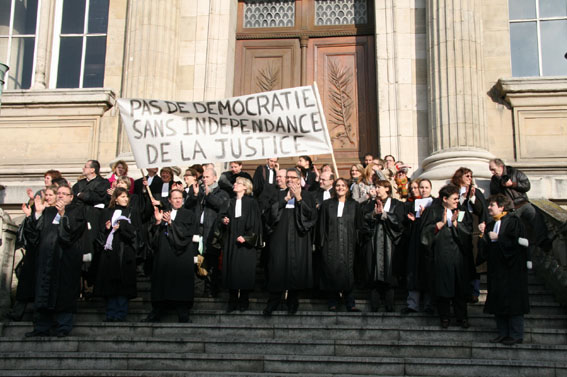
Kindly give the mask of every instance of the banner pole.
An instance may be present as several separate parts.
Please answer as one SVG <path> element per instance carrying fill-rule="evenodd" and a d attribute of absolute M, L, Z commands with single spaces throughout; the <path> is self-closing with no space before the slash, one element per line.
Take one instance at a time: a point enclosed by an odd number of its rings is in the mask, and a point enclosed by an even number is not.
<path fill-rule="evenodd" d="M 323 123 L 325 127 L 325 134 L 326 140 L 331 149 L 331 153 L 332 161 L 336 178 L 340 178 L 339 177 L 338 169 L 334 153 L 334 150 L 332 145 L 328 128 L 324 112 L 322 108 L 322 104 L 320 96 L 318 90 L 317 83 L 313 81 L 313 87 L 317 100 L 317 105 L 319 109 Z"/>
<path fill-rule="evenodd" d="M 149 186 L 145 186 L 147 192 L 152 202 L 152 206 L 153 205 L 153 201 L 155 200 L 151 191 L 149 188 Z M 142 179 L 146 178 L 145 177 L 145 174 L 143 169 L 141 168 L 140 170 L 142 174 Z"/>

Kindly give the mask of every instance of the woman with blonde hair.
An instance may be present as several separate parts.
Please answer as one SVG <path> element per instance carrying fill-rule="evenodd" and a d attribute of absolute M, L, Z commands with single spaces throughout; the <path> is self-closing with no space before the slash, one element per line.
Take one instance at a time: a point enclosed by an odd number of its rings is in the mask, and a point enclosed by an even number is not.
<path fill-rule="evenodd" d="M 353 186 L 352 193 L 352 198 L 358 202 L 362 203 L 370 199 L 372 199 L 376 196 L 375 187 L 373 183 L 372 184 L 373 177 L 376 173 L 373 167 L 373 164 L 369 164 L 364 169 L 359 179 L 357 184 Z"/>
<path fill-rule="evenodd" d="M 255 282 L 256 262 L 257 251 L 262 245 L 262 225 L 260 209 L 256 201 L 251 195 L 253 191 L 253 184 L 248 178 L 237 177 L 232 189 L 236 195 L 230 201 L 228 211 L 220 216 L 220 240 L 223 246 L 223 270 L 222 270 L 224 285 L 229 291 L 229 297 L 227 312 L 231 312 L 235 310 L 244 311 L 248 309 L 249 303 L 249 292 L 253 290 Z"/>

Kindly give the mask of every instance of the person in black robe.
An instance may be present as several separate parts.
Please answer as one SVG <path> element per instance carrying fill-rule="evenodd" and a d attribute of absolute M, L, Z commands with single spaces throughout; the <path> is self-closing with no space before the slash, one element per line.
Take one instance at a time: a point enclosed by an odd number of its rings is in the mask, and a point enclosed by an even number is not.
<path fill-rule="evenodd" d="M 148 174 L 144 177 L 138 179 L 134 181 L 134 193 L 141 197 L 142 196 L 147 193 L 148 186 L 154 197 L 154 198 L 158 199 L 161 195 L 161 191 L 163 183 L 162 179 L 157 175 L 158 168 L 148 168 L 147 170 Z"/>
<path fill-rule="evenodd" d="M 297 166 L 301 173 L 301 187 L 306 190 L 311 191 L 316 190 L 319 186 L 319 173 L 314 167 L 312 160 L 310 156 L 305 155 L 298 157 Z"/>
<path fill-rule="evenodd" d="M 464 220 L 468 222 L 472 230 L 469 240 L 465 241 L 466 252 L 470 269 L 471 282 L 470 283 L 470 293 L 467 297 L 469 303 L 478 303 L 480 292 L 480 273 L 486 272 L 486 264 L 476 265 L 476 261 L 478 252 L 478 240 L 480 239 L 479 224 L 487 222 L 487 205 L 486 200 L 482 192 L 476 188 L 473 182 L 473 173 L 469 168 L 461 167 L 454 174 L 450 182 L 459 188 L 459 211 L 466 213 Z"/>
<path fill-rule="evenodd" d="M 350 198 L 349 184 L 344 178 L 338 178 L 333 185 L 334 193 L 334 198 L 324 201 L 319 211 L 319 216 L 317 228 L 317 245 L 321 255 L 321 277 L 320 288 L 329 294 L 328 307 L 330 311 L 336 311 L 338 306 L 338 299 L 342 293 L 347 311 L 354 312 L 360 311 L 356 307 L 353 293 L 354 287 L 354 259 L 358 238 L 358 232 L 362 225 L 362 217 L 359 203 Z"/>
<path fill-rule="evenodd" d="M 235 182 L 238 177 L 242 177 L 248 179 L 252 182 L 252 177 L 246 172 L 242 171 L 242 161 L 232 161 L 229 165 L 230 170 L 222 173 L 218 181 L 219 187 L 226 192 L 232 198 L 236 196 L 235 192 L 233 191 L 233 187 Z"/>
<path fill-rule="evenodd" d="M 296 313 L 299 305 L 298 291 L 312 288 L 312 248 L 313 244 L 312 235 L 312 230 L 317 220 L 317 211 L 314 199 L 310 193 L 301 189 L 300 182 L 301 174 L 296 168 L 287 169 L 286 178 L 287 190 L 278 192 L 278 199 L 273 204 L 266 223 L 269 235 L 269 256 L 268 265 L 269 275 L 267 288 L 271 295 L 263 312 L 265 316 L 270 316 L 279 305 L 283 293 L 287 290 L 287 307 L 290 314 Z"/>
<path fill-rule="evenodd" d="M 430 206 L 424 214 L 421 238 L 424 245 L 428 247 L 431 264 L 432 291 L 437 301 L 437 307 L 442 328 L 447 328 L 450 323 L 450 305 L 453 304 L 454 313 L 458 324 L 463 328 L 468 328 L 467 307 L 466 296 L 469 291 L 470 270 L 467 266 L 468 259 L 464 243 L 470 236 L 471 230 L 463 220 L 463 214 L 458 210 L 459 198 L 459 189 L 453 185 L 446 185 L 439 192 L 439 197 L 437 202 Z"/>
<path fill-rule="evenodd" d="M 406 215 L 404 203 L 392 198 L 392 187 L 389 181 L 381 180 L 375 175 L 373 179 L 376 190 L 376 199 L 366 202 L 363 210 L 367 231 L 370 235 L 369 242 L 371 246 L 364 249 L 368 253 L 365 257 L 367 267 L 365 280 L 369 283 L 370 291 L 370 305 L 372 311 L 378 311 L 381 302 L 383 299 L 386 312 L 394 311 L 394 289 L 398 284 L 398 277 L 394 270 L 397 246 L 404 230 L 403 223 Z"/>
<path fill-rule="evenodd" d="M 99 255 L 95 246 L 95 242 L 100 231 L 99 227 L 101 214 L 107 202 L 107 190 L 111 187 L 108 180 L 100 176 L 100 163 L 96 160 L 89 160 L 85 164 L 82 170 L 85 178 L 80 180 L 73 186 L 74 204 L 84 207 L 85 214 L 87 222 L 87 230 L 82 237 L 80 247 L 85 255 L 90 255 L 90 263 L 88 260 L 83 266 L 83 277 L 84 281 L 83 290 L 83 294 L 86 298 L 90 297 L 96 278 Z"/>
<path fill-rule="evenodd" d="M 14 306 L 5 316 L 8 320 L 18 321 L 22 320 L 28 303 L 33 303 L 35 295 L 36 269 L 36 265 L 37 251 L 31 243 L 27 242 L 24 230 L 33 219 L 31 217 L 35 210 L 33 201 L 31 205 L 27 203 L 23 203 L 21 208 L 26 216 L 19 228 L 18 233 L 18 237 L 15 249 L 22 248 L 24 253 L 22 259 L 15 268 L 18 281 Z M 56 201 L 57 186 L 48 186 L 44 190 L 37 191 L 36 196 L 40 196 L 47 207 L 51 207 L 55 205 Z M 35 195 L 32 199 L 35 200 Z"/>
<path fill-rule="evenodd" d="M 79 295 L 82 258 L 83 252 L 79 247 L 79 241 L 86 228 L 86 221 L 84 207 L 72 204 L 73 198 L 72 189 L 68 186 L 60 186 L 57 191 L 57 200 L 54 207 L 46 207 L 39 197 L 35 197 L 35 212 L 25 229 L 26 237 L 37 251 L 36 272 L 34 331 L 26 333 L 26 337 L 49 336 L 53 329 L 58 337 L 66 337 L 73 328 L 73 314 L 76 310 L 76 301 Z"/>
<path fill-rule="evenodd" d="M 424 213 L 434 200 L 431 196 L 431 182 L 427 179 L 420 179 L 418 183 L 419 197 L 412 201 L 406 202 L 412 205 L 408 212 L 409 224 L 409 239 L 407 251 L 406 268 L 406 281 L 408 292 L 407 301 L 407 306 L 401 310 L 401 314 L 407 314 L 419 312 L 423 307 L 423 311 L 429 314 L 433 314 L 434 312 L 432 296 L 430 292 L 430 284 L 429 273 L 430 257 L 427 248 L 421 243 L 422 221 Z"/>
<path fill-rule="evenodd" d="M 489 215 L 493 218 L 485 225 L 481 224 L 479 228 L 483 234 L 480 245 L 481 255 L 487 262 L 487 287 L 488 293 L 484 309 L 485 313 L 493 314 L 496 320 L 498 336 L 489 341 L 493 343 L 502 343 L 506 345 L 513 345 L 523 342 L 524 328 L 524 314 L 529 313 L 528 276 L 529 261 L 528 256 L 528 248 L 529 244 L 522 220 L 514 213 L 508 213 L 508 209 L 514 208 L 512 202 L 501 193 L 490 197 L 488 209 Z"/>
<path fill-rule="evenodd" d="M 260 197 L 266 186 L 276 186 L 276 174 L 279 169 L 278 162 L 278 158 L 268 158 L 265 165 L 259 165 L 256 169 L 253 178 L 254 197 L 256 198 Z"/>
<path fill-rule="evenodd" d="M 197 193 L 193 190 L 189 190 L 184 205 L 185 208 L 194 210 L 198 225 L 198 232 L 194 233 L 201 235 L 202 249 L 202 253 L 204 260 L 202 267 L 209 271 L 205 281 L 205 295 L 211 297 L 216 297 L 220 288 L 222 277 L 220 270 L 220 250 L 217 244 L 213 242 L 215 226 L 218 215 L 226 212 L 229 204 L 229 197 L 227 193 L 218 186 L 216 174 L 214 168 L 207 168 L 202 175 L 203 183 L 199 188 Z"/>
<path fill-rule="evenodd" d="M 156 207 L 154 214 L 155 223 L 150 232 L 150 241 L 155 254 L 151 279 L 151 291 L 152 311 L 144 321 L 149 322 L 159 322 L 167 307 L 174 307 L 177 312 L 179 322 L 190 322 L 189 311 L 193 304 L 194 294 L 194 257 L 196 253 L 196 243 L 192 242 L 194 234 L 198 234 L 198 230 L 194 212 L 183 207 L 183 193 L 179 190 L 171 190 L 169 200 L 172 210 L 165 212 Z"/>
<path fill-rule="evenodd" d="M 99 236 L 99 244 L 102 249 L 98 271 L 98 275 L 94 290 L 95 295 L 105 297 L 107 301 L 105 322 L 120 322 L 125 321 L 128 311 L 128 300 L 136 297 L 137 293 L 136 284 L 136 264 L 137 248 L 139 244 L 138 234 L 142 228 L 140 216 L 135 206 L 132 206 L 127 188 L 118 187 L 114 190 L 109 206 L 101 217 L 101 232 Z M 131 195 L 137 197 L 136 193 Z"/>
<path fill-rule="evenodd" d="M 229 297 L 227 312 L 231 312 L 235 310 L 244 311 L 248 309 L 249 303 L 249 292 L 254 289 L 256 278 L 257 252 L 262 246 L 262 225 L 260 209 L 255 199 L 251 197 L 252 191 L 252 183 L 248 178 L 238 177 L 234 184 L 235 197 L 231 199 L 227 213 L 221 215 L 220 227 L 222 242 L 223 257 L 222 270 L 224 287 L 229 290 Z"/>

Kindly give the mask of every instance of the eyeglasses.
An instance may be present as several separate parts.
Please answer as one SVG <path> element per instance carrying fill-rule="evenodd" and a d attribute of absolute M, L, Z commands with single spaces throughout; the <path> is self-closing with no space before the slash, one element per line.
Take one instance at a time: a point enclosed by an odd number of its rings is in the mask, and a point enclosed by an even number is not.
<path fill-rule="evenodd" d="M 299 179 L 299 177 L 293 176 L 286 176 L 286 179 Z"/>
<path fill-rule="evenodd" d="M 72 196 L 72 194 L 68 193 L 58 192 L 57 195 L 70 196 Z"/>

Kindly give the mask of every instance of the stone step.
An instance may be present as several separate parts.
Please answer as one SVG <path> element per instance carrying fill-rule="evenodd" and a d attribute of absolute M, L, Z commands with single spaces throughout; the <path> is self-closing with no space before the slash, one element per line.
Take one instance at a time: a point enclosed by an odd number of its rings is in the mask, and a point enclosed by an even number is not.
<path fill-rule="evenodd" d="M 300 304 L 299 311 L 296 315 L 290 315 L 285 311 L 275 311 L 272 316 L 267 318 L 263 316 L 261 310 L 249 310 L 245 312 L 233 312 L 228 315 L 222 310 L 212 310 L 192 309 L 190 316 L 195 323 L 225 323 L 230 322 L 242 324 L 267 323 L 279 323 L 292 324 L 301 323 L 308 324 L 321 323 L 329 325 L 348 323 L 360 326 L 365 326 L 369 324 L 389 324 L 401 326 L 416 325 L 436 325 L 440 322 L 437 316 L 430 316 L 424 313 L 418 313 L 410 315 L 403 315 L 398 312 L 401 307 L 397 307 L 395 312 L 389 313 L 381 312 L 373 313 L 365 312 L 359 313 L 316 311 L 306 311 Z M 527 314 L 525 318 L 525 326 L 535 328 L 567 328 L 567 316 L 563 315 L 539 314 Z M 75 319 L 76 323 L 104 321 L 105 316 L 104 310 L 95 308 L 85 308 L 76 314 Z M 480 313 L 470 312 L 469 319 L 471 326 L 491 328 L 495 325 L 493 316 Z M 150 310 L 136 309 L 130 311 L 127 320 L 133 322 L 138 322 L 145 318 L 149 311 Z M 177 316 L 171 311 L 162 317 L 163 322 L 177 322 Z"/>
<path fill-rule="evenodd" d="M 496 331 L 494 323 L 491 327 L 472 327 L 465 329 L 454 326 L 441 330 L 439 326 L 411 325 L 400 326 L 396 324 L 372 323 L 363 327 L 350 323 L 345 323 L 329 325 L 320 323 L 306 324 L 271 323 L 266 321 L 248 324 L 241 324 L 227 321 L 223 323 L 191 323 L 187 324 L 173 323 L 127 323 L 82 322 L 76 323 L 71 336 L 87 339 L 99 337 L 174 339 L 225 339 L 229 338 L 246 339 L 261 339 L 320 340 L 356 340 L 425 342 L 465 342 L 486 343 L 495 336 Z M 563 328 L 559 329 L 533 328 L 525 327 L 524 343 L 534 345 L 567 345 L 567 330 Z M 5 338 L 12 339 L 23 339 L 25 333 L 32 330 L 32 322 L 10 322 L 1 324 L 0 341 Z"/>
<path fill-rule="evenodd" d="M 400 355 L 406 357 L 505 360 L 565 361 L 566 345 L 543 345 L 521 344 L 510 347 L 499 344 L 467 342 L 463 341 L 406 341 L 384 340 L 360 340 L 356 339 L 342 340 L 314 339 L 301 340 L 293 339 L 263 339 L 235 337 L 213 338 L 179 337 L 175 338 L 135 337 L 114 336 L 79 337 L 71 336 L 65 339 L 49 337 L 34 339 L 15 337 L 0 337 L 0 352 L 14 353 L 21 352 L 109 352 L 132 353 L 173 353 L 212 354 L 284 355 L 359 357 L 396 357 Z"/>
<path fill-rule="evenodd" d="M 567 363 L 561 362 L 471 359 L 443 359 L 384 357 L 359 357 L 272 355 L 260 355 L 228 354 L 224 355 L 157 353 L 102 353 L 80 352 L 11 352 L 2 354 L 0 361 L 0 369 L 4 371 L 20 370 L 23 364 L 27 370 L 73 370 L 78 372 L 84 370 L 94 370 L 193 371 L 205 371 L 303 374 L 323 371 L 327 374 L 348 374 L 400 376 L 404 375 L 437 376 L 484 376 L 495 375 L 507 377 L 528 376 L 544 377 L 565 375 L 567 371 Z"/>
<path fill-rule="evenodd" d="M 129 371 L 103 370 L 99 369 L 95 371 L 51 370 L 40 371 L 34 370 L 29 370 L 19 371 L 21 370 L 0 371 L 0 376 L 4 376 L 17 377 L 21 376 L 25 377 L 40 376 L 44 377 L 48 376 L 61 377 L 75 377 L 79 375 L 83 377 L 112 377 L 116 376 L 121 377 L 188 377 L 220 377 L 224 376 L 237 377 L 284 377 L 290 375 L 283 373 L 254 373 L 250 372 L 246 373 L 231 372 L 199 372 L 191 371 L 190 373 L 186 371 L 177 372 L 173 371 L 139 371 L 141 370 Z M 328 377 L 329 373 L 321 374 L 308 374 L 302 373 L 301 377 Z M 340 377 L 360 377 L 366 375 L 354 374 L 341 374 Z M 380 376 L 383 377 L 395 377 L 393 376 Z M 426 376 L 415 376 L 418 377 L 428 377 Z"/>
<path fill-rule="evenodd" d="M 558 303 L 552 300 L 542 300 L 536 296 L 530 299 L 530 310 L 532 314 L 549 314 L 556 315 L 567 314 L 567 311 Z M 226 310 L 227 305 L 227 301 L 219 298 L 205 298 L 195 297 L 193 308 L 203 310 Z M 303 310 L 314 311 L 328 311 L 327 301 L 324 299 L 301 299 L 300 306 Z M 105 303 L 103 299 L 94 299 L 89 301 L 79 301 L 78 304 L 79 311 L 95 308 L 100 311 L 104 311 Z M 129 307 L 130 311 L 143 310 L 149 311 L 151 307 L 151 301 L 139 298 L 130 300 Z M 250 298 L 249 310 L 264 310 L 267 300 L 260 298 Z M 468 309 L 469 313 L 482 314 L 484 307 L 484 302 L 485 298 L 481 295 L 479 303 L 473 304 L 468 304 Z M 356 305 L 362 312 L 370 312 L 370 307 L 369 300 L 356 299 Z M 405 306 L 403 301 L 400 301 L 395 304 L 395 309 L 400 310 Z M 341 303 L 338 308 L 339 311 L 346 311 L 345 305 Z"/>

